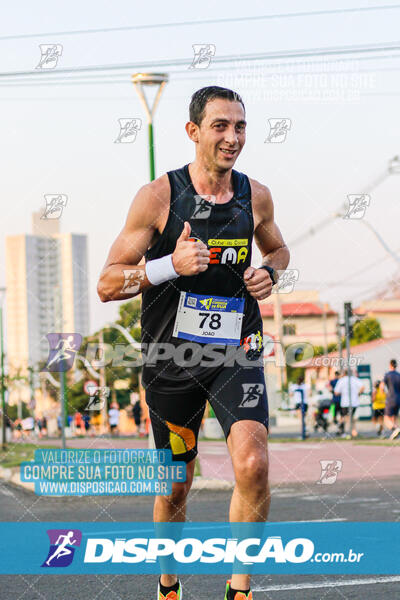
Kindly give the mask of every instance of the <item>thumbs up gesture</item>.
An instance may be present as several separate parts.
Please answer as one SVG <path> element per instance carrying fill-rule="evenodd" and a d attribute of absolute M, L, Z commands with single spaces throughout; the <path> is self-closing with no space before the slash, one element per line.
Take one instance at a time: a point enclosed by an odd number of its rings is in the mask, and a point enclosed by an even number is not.
<path fill-rule="evenodd" d="M 172 255 L 172 260 L 175 271 L 180 275 L 189 276 L 195 275 L 206 270 L 210 260 L 208 247 L 202 242 L 189 240 L 191 232 L 191 225 L 186 221 L 183 228 L 182 232 L 177 240 L 175 249 Z"/>

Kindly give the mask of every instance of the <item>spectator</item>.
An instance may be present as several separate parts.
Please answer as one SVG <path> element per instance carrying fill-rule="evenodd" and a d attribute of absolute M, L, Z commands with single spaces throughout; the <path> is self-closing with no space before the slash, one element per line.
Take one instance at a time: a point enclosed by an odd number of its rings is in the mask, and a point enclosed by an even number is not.
<path fill-rule="evenodd" d="M 334 389 L 340 377 L 340 372 L 335 370 L 335 377 L 329 381 L 329 389 L 332 393 L 332 397 L 333 417 L 333 421 L 336 425 L 338 422 L 337 418 L 340 412 L 340 402 L 341 398 L 340 394 L 335 394 Z"/>
<path fill-rule="evenodd" d="M 118 429 L 120 415 L 119 412 L 119 407 L 117 403 L 113 402 L 108 412 L 109 419 L 109 423 L 111 435 L 118 435 L 119 432 Z"/>
<path fill-rule="evenodd" d="M 21 419 L 16 419 L 14 423 L 15 438 L 18 439 L 22 437 L 22 424 Z"/>
<path fill-rule="evenodd" d="M 400 427 L 396 423 L 400 407 L 400 374 L 397 370 L 397 361 L 393 358 L 390 362 L 390 366 L 389 370 L 384 377 L 384 382 L 387 392 L 386 396 L 385 413 L 384 419 L 387 427 L 391 432 L 389 439 L 395 440 L 400 434 Z"/>
<path fill-rule="evenodd" d="M 22 425 L 22 435 L 24 438 L 25 432 L 28 438 L 33 431 L 34 433 L 34 429 L 35 423 L 34 419 L 32 416 L 28 416 L 30 417 L 27 417 L 21 421 Z"/>
<path fill-rule="evenodd" d="M 140 429 L 142 410 L 139 398 L 135 403 L 133 407 L 133 415 L 136 427 L 136 434 L 139 435 L 140 433 Z"/>
<path fill-rule="evenodd" d="M 36 423 L 39 437 L 40 439 L 42 436 L 42 428 L 43 430 L 42 418 L 40 417 L 36 419 Z"/>
<path fill-rule="evenodd" d="M 350 404 L 352 417 L 359 405 L 359 394 L 364 391 L 364 387 L 360 379 L 352 375 L 351 369 L 346 369 L 346 374 L 342 377 L 339 380 L 335 386 L 334 393 L 341 395 L 340 410 L 340 420 L 338 430 L 338 434 L 342 434 L 343 437 L 347 437 L 344 432 L 346 421 L 350 421 Z M 356 437 L 358 434 L 355 424 L 353 420 L 353 427 L 351 432 L 351 436 Z M 350 379 L 350 391 L 351 399 L 349 395 L 349 377 Z"/>
<path fill-rule="evenodd" d="M 86 411 L 83 415 L 83 420 L 85 433 L 88 434 L 90 429 L 90 416 Z"/>
<path fill-rule="evenodd" d="M 373 416 L 372 420 L 375 424 L 379 424 L 377 432 L 377 436 L 382 436 L 383 431 L 384 411 L 386 399 L 385 385 L 383 381 L 377 380 L 375 383 L 373 392 L 372 397 L 372 402 Z"/>
<path fill-rule="evenodd" d="M 48 434 L 47 428 L 48 428 L 47 420 L 45 416 L 43 414 L 42 421 L 42 432 L 43 436 L 47 436 Z"/>
<path fill-rule="evenodd" d="M 82 428 L 83 430 L 83 421 L 81 413 L 78 411 L 75 412 L 74 418 L 76 433 L 78 435 L 82 435 L 83 433 Z"/>
<path fill-rule="evenodd" d="M 72 427 L 74 423 L 73 417 L 72 415 L 68 415 L 67 418 L 67 424 L 68 428 L 72 428 Z"/>
<path fill-rule="evenodd" d="M 295 408 L 300 418 L 302 417 L 302 412 L 303 410 L 305 420 L 308 408 L 308 399 L 309 387 L 304 381 L 304 376 L 299 376 L 296 383 L 291 386 L 289 394 L 293 399 Z"/>
<path fill-rule="evenodd" d="M 100 434 L 102 422 L 102 418 L 100 412 L 96 413 L 98 414 L 93 414 L 92 418 L 91 419 L 91 424 L 93 427 L 93 434 Z"/>

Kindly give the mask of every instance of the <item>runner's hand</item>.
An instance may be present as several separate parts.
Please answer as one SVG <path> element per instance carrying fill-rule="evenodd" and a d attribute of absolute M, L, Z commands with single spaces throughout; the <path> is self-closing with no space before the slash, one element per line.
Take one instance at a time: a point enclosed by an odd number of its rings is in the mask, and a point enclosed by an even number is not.
<path fill-rule="evenodd" d="M 262 300 L 266 298 L 271 295 L 272 287 L 273 284 L 269 274 L 265 269 L 256 269 L 253 267 L 248 267 L 244 273 L 244 280 L 247 290 L 254 299 L 258 300 Z"/>
<path fill-rule="evenodd" d="M 175 250 L 172 255 L 172 260 L 175 271 L 180 275 L 191 276 L 207 270 L 210 259 L 209 255 L 209 251 L 206 245 L 200 241 L 189 241 L 189 237 L 191 232 L 191 228 L 189 223 L 185 221 L 183 230 L 177 241 Z"/>

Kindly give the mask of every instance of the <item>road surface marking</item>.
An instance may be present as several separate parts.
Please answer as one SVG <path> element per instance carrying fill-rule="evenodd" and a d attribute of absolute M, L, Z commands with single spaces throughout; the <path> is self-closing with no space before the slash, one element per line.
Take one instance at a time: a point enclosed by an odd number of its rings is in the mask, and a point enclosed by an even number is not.
<path fill-rule="evenodd" d="M 271 586 L 263 588 L 253 588 L 252 591 L 257 592 L 280 591 L 309 589 L 339 587 L 344 586 L 367 585 L 397 582 L 400 582 L 400 576 L 388 576 L 390 577 L 357 579 L 339 581 L 337 580 L 329 582 L 324 581 L 322 582 L 309 582 L 301 584 L 279 585 Z"/>

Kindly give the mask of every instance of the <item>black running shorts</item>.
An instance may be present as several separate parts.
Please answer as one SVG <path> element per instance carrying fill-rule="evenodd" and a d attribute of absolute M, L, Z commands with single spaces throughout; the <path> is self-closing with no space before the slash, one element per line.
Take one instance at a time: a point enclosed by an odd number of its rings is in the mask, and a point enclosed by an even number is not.
<path fill-rule="evenodd" d="M 201 384 L 193 391 L 182 394 L 167 394 L 146 390 L 146 399 L 149 409 L 156 449 L 172 449 L 173 460 L 188 462 L 195 458 L 198 452 L 197 447 L 197 439 L 207 400 L 209 401 L 222 428 L 227 440 L 232 424 L 241 420 L 251 420 L 263 423 L 268 431 L 268 405 L 263 367 L 256 367 L 240 368 L 240 366 L 224 367 L 207 386 Z"/>

